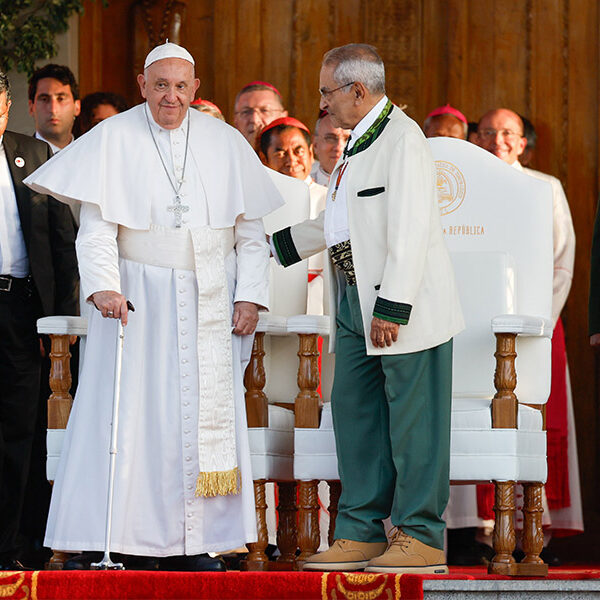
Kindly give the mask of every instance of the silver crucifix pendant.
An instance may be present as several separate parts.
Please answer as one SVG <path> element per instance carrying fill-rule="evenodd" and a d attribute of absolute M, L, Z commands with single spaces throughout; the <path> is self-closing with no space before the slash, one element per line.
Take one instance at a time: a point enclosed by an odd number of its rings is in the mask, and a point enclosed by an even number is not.
<path fill-rule="evenodd" d="M 175 219 L 175 228 L 181 228 L 182 222 L 182 214 L 189 211 L 189 206 L 182 204 L 180 196 L 176 196 L 175 201 L 173 205 L 167 207 L 167 210 L 174 213 Z"/>

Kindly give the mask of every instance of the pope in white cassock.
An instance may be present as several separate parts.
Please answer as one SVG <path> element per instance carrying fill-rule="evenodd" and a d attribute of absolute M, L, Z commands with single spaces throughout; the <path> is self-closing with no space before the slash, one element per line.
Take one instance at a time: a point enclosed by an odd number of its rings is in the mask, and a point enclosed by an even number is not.
<path fill-rule="evenodd" d="M 63 551 L 101 551 L 104 546 L 116 324 L 119 317 L 125 326 L 118 447 L 115 481 L 111 551 L 139 557 L 169 557 L 160 566 L 180 570 L 223 570 L 223 564 L 205 554 L 234 548 L 257 539 L 243 388 L 243 371 L 248 360 L 259 309 L 268 307 L 269 254 L 261 218 L 284 203 L 254 152 L 239 132 L 221 121 L 188 108 L 199 85 L 192 56 L 182 47 L 168 42 L 150 51 L 138 81 L 145 103 L 102 122 L 26 179 L 27 185 L 70 204 L 81 202 L 81 225 L 77 240 L 82 296 L 99 310 L 90 309 L 84 362 L 53 491 L 45 545 Z M 86 568 L 97 556 L 86 554 L 66 562 L 66 568 Z M 135 314 L 128 314 L 126 298 L 135 305 Z"/>

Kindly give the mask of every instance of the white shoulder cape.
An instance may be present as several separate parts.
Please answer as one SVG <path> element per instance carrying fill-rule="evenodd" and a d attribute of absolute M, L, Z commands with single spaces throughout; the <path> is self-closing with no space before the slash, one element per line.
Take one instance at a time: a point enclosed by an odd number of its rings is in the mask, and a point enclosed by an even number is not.
<path fill-rule="evenodd" d="M 99 206 L 104 220 L 135 229 L 145 230 L 150 228 L 152 196 L 156 191 L 156 177 L 166 177 L 146 121 L 144 103 L 104 121 L 63 149 L 24 180 L 29 187 L 40 193 L 48 194 L 70 205 L 85 201 Z M 251 147 L 239 132 L 225 123 L 194 110 L 190 110 L 190 150 L 201 169 L 200 176 L 208 201 L 209 224 L 213 229 L 233 226 L 237 217 L 244 214 L 246 219 L 261 218 L 284 204 L 283 198 Z"/>

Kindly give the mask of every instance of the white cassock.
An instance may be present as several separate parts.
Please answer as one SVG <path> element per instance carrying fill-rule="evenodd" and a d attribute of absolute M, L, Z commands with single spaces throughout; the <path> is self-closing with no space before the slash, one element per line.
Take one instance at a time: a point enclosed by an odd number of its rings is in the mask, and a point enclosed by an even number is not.
<path fill-rule="evenodd" d="M 315 161 L 311 170 L 311 177 L 315 183 L 323 186 L 328 187 L 330 178 L 330 174 L 326 173 L 322 167 L 319 161 Z"/>
<path fill-rule="evenodd" d="M 81 226 L 77 240 L 83 298 L 99 290 L 121 291 L 136 306 L 125 329 L 111 550 L 134 555 L 166 556 L 221 551 L 256 540 L 255 504 L 245 414 L 243 372 L 251 352 L 252 336 L 231 335 L 233 301 L 248 301 L 267 307 L 269 256 L 261 218 L 283 202 L 245 138 L 227 124 L 197 111 L 189 111 L 179 129 L 160 129 L 143 104 L 100 123 L 29 177 L 26 184 L 66 202 L 82 201 Z M 59 550 L 102 550 L 104 539 L 116 323 L 90 308 L 87 341 L 82 370 L 53 491 L 45 544 Z M 232 433 L 229 446 L 221 447 L 239 471 L 240 493 L 197 498 L 196 489 L 204 464 L 222 460 L 205 452 L 213 433 L 210 426 L 223 416 Z M 183 179 L 180 202 L 188 208 L 180 228 L 174 228 L 174 193 L 149 131 L 149 122 L 169 172 Z M 212 325 L 220 319 L 226 326 L 226 338 L 213 337 Z M 232 394 L 231 412 L 221 412 L 220 398 Z M 223 371 L 220 362 L 231 365 L 221 381 L 212 371 Z M 190 123 L 188 161 L 184 169 L 188 118 Z M 202 304 L 209 293 L 216 294 L 213 305 Z M 215 246 L 206 245 L 214 236 Z"/>

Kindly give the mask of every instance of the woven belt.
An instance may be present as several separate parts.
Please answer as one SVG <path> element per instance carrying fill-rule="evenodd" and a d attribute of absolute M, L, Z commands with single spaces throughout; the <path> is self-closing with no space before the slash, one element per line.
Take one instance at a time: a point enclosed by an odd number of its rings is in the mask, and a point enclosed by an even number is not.
<path fill-rule="evenodd" d="M 350 240 L 348 240 L 334 245 L 329 248 L 331 259 L 334 264 L 339 270 L 343 272 L 347 285 L 356 285 L 356 277 L 354 267 Z"/>

